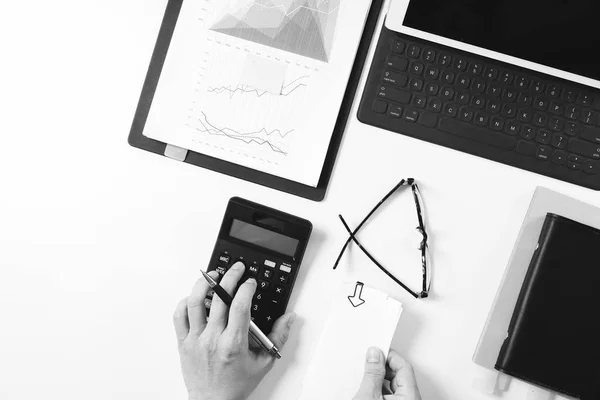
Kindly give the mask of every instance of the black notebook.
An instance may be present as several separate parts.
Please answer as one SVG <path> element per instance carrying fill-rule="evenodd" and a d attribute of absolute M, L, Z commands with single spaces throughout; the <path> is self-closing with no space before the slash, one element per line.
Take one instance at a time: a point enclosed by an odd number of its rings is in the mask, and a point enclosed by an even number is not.
<path fill-rule="evenodd" d="M 538 243 L 516 305 L 506 338 L 496 364 L 496 369 L 504 373 L 563 394 L 585 400 L 600 400 L 600 230 L 582 224 L 554 214 L 547 214 Z"/>

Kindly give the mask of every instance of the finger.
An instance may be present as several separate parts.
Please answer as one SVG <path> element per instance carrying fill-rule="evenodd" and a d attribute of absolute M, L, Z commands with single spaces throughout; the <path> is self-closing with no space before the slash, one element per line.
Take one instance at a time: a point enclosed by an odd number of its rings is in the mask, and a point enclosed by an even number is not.
<path fill-rule="evenodd" d="M 228 306 L 221 300 L 216 293 L 213 298 L 210 312 L 210 316 L 207 327 L 213 331 L 220 335 L 224 331 L 227 324 L 229 311 Z M 236 262 L 225 274 L 220 282 L 220 286 L 227 291 L 230 296 L 233 297 L 235 289 L 245 270 L 245 265 L 241 262 Z"/>
<path fill-rule="evenodd" d="M 292 312 L 291 313 L 287 313 L 282 316 L 274 323 L 272 331 L 268 336 L 275 346 L 280 350 L 282 350 L 289 338 L 289 335 L 296 318 L 296 314 Z"/>
<path fill-rule="evenodd" d="M 178 342 L 185 340 L 189 333 L 189 324 L 187 306 L 187 297 L 179 302 L 174 312 L 173 317 L 173 321 Z"/>
<path fill-rule="evenodd" d="M 248 334 L 250 322 L 250 313 L 252 301 L 254 295 L 257 287 L 257 283 L 255 279 L 252 278 L 247 280 L 241 285 L 236 294 L 229 312 L 229 320 L 225 331 L 230 334 L 248 339 Z"/>
<path fill-rule="evenodd" d="M 206 326 L 206 316 L 205 299 L 210 289 L 209 283 L 203 277 L 197 280 L 187 301 L 187 310 L 189 322 L 189 330 L 190 334 L 198 336 L 203 332 Z M 208 273 L 212 278 L 217 279 L 219 273 L 213 272 Z"/>
<path fill-rule="evenodd" d="M 359 397 L 378 399 L 382 397 L 382 392 L 383 384 L 386 372 L 385 361 L 385 357 L 382 351 L 377 348 L 373 347 L 368 350 L 365 365 L 365 369 L 362 382 L 356 397 L 361 398 Z"/>
<path fill-rule="evenodd" d="M 400 395 L 400 398 L 413 399 L 420 400 L 420 395 L 412 366 L 402 357 L 391 349 L 388 358 L 388 365 L 386 377 L 391 382 L 391 388 L 395 395 Z"/>

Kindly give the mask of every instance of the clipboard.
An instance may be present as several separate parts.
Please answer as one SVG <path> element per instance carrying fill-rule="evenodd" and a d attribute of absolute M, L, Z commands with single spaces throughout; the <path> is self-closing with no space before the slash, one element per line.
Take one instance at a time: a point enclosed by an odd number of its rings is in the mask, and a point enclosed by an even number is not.
<path fill-rule="evenodd" d="M 339 148 L 350 114 L 356 92 L 383 4 L 385 0 L 373 0 L 366 23 L 337 120 L 317 187 L 313 187 L 216 158 L 170 145 L 144 136 L 143 132 L 162 70 L 183 2 L 183 0 L 169 0 L 166 9 L 137 107 L 129 135 L 128 141 L 131 146 L 180 161 L 291 194 L 315 201 L 322 201 L 325 197 Z"/>

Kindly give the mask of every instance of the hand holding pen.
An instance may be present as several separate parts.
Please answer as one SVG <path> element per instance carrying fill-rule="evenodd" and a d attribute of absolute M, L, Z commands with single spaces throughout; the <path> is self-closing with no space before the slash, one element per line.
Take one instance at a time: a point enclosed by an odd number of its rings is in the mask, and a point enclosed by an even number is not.
<path fill-rule="evenodd" d="M 249 333 L 251 328 L 250 311 L 251 304 L 257 285 L 255 280 L 250 279 L 242 284 L 232 300 L 229 308 L 217 294 L 213 298 L 210 317 L 207 322 L 204 300 L 210 289 L 209 281 L 202 277 L 196 283 L 190 296 L 178 305 L 174 318 L 184 379 L 190 395 L 190 400 L 210 398 L 222 398 L 233 399 L 244 398 L 252 392 L 274 364 L 274 350 L 270 353 L 263 350 L 256 351 L 249 348 Z M 268 338 L 275 348 L 281 350 L 285 344 L 295 317 L 294 313 L 288 313 L 277 320 Z M 245 268 L 242 263 L 236 263 L 228 270 L 219 285 L 231 295 L 243 275 Z M 211 272 L 210 277 L 216 280 L 219 274 Z"/>

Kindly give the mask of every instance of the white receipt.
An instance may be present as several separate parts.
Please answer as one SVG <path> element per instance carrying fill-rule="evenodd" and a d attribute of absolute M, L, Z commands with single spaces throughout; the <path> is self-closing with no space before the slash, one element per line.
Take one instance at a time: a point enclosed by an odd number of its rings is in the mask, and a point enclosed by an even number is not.
<path fill-rule="evenodd" d="M 383 351 L 386 357 L 402 312 L 402 304 L 384 293 L 374 289 L 352 283 L 341 285 L 340 291 L 336 295 L 330 317 L 327 322 L 305 379 L 299 400 L 325 399 L 332 400 L 349 400 L 356 394 L 363 376 L 366 354 L 369 347 L 378 347 Z"/>

